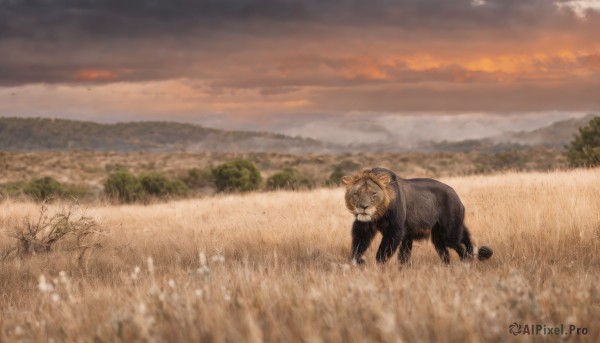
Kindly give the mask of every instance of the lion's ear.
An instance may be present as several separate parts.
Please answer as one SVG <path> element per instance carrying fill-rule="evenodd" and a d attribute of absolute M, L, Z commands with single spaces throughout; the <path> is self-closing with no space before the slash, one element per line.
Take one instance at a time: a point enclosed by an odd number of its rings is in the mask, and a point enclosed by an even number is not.
<path fill-rule="evenodd" d="M 342 182 L 346 185 L 350 185 L 354 183 L 354 178 L 351 176 L 343 176 L 342 178 Z"/>
<path fill-rule="evenodd" d="M 379 181 L 384 185 L 386 185 L 390 183 L 391 181 L 391 179 L 389 175 L 387 174 L 381 174 L 377 176 Z"/>

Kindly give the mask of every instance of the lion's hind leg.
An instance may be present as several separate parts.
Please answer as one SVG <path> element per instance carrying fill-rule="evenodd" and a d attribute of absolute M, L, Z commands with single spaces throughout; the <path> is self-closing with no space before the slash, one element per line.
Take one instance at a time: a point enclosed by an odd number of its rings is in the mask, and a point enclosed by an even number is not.
<path fill-rule="evenodd" d="M 471 258 L 473 257 L 474 253 L 474 247 L 472 243 L 470 238 L 470 234 L 467 228 L 463 225 L 462 239 L 461 242 L 464 247 L 466 251 L 466 257 L 470 259 Z"/>
<path fill-rule="evenodd" d="M 445 235 L 444 229 L 439 222 L 433 226 L 431 235 L 431 239 L 438 254 L 442 260 L 445 264 L 449 264 L 450 260 L 449 252 L 447 248 L 447 241 Z"/>
<path fill-rule="evenodd" d="M 464 246 L 466 250 L 467 258 L 471 259 L 472 257 L 476 256 L 478 260 L 483 261 L 489 259 L 493 253 L 492 249 L 486 246 L 477 247 L 473 245 L 470 238 L 470 234 L 467 228 L 463 225 L 462 239 L 461 242 Z"/>
<path fill-rule="evenodd" d="M 455 250 L 459 256 L 459 257 L 461 260 L 470 259 L 470 254 L 469 256 L 465 247 L 462 243 L 451 242 L 448 246 Z"/>
<path fill-rule="evenodd" d="M 459 256 L 460 260 L 471 260 L 473 253 L 473 246 L 470 240 L 470 236 L 468 231 L 466 227 L 462 224 L 453 231 L 455 234 L 450 236 L 449 240 L 447 242 L 447 246 L 451 248 L 456 251 Z"/>

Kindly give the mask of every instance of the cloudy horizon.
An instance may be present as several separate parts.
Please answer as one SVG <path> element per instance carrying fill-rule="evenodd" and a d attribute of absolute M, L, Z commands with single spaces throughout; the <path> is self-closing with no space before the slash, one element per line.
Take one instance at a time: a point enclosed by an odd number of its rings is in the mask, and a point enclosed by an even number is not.
<path fill-rule="evenodd" d="M 267 0 L 135 1 L 0 0 L 0 116 L 53 117 L 109 122 L 137 120 L 169 120 L 189 122 L 220 128 L 269 131 L 340 141 L 351 139 L 370 141 L 387 137 L 409 141 L 436 136 L 445 140 L 479 138 L 508 131 L 531 130 L 560 120 L 600 111 L 600 39 L 600 1 L 568 0 L 409 0 L 364 2 L 345 0 L 317 1 Z"/>

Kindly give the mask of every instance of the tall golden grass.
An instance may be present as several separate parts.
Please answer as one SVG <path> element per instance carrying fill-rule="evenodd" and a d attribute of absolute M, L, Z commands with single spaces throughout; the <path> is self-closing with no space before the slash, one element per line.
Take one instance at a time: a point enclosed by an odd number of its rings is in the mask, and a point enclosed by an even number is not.
<path fill-rule="evenodd" d="M 85 212 L 97 220 L 105 233 L 97 237 L 102 247 L 89 251 L 80 262 L 78 253 L 56 246 L 52 252 L 28 256 L 11 256 L 0 263 L 0 341 L 69 342 L 164 341 L 238 342 L 285 341 L 329 342 L 404 341 L 538 341 L 555 336 L 512 336 L 507 329 L 512 322 L 550 326 L 571 325 L 588 328 L 588 334 L 565 338 L 595 341 L 600 340 L 600 257 L 600 169 L 544 173 L 516 173 L 443 179 L 457 190 L 467 209 L 467 222 L 476 243 L 491 246 L 496 254 L 487 262 L 461 263 L 455 254 L 449 267 L 442 264 L 429 241 L 415 245 L 411 265 L 402 267 L 395 258 L 382 267 L 373 262 L 377 240 L 367 254 L 368 264 L 359 267 L 349 264 L 350 226 L 353 219 L 344 206 L 342 189 L 320 189 L 312 191 L 229 195 L 146 206 L 93 206 Z M 22 219 L 39 214 L 39 204 L 4 201 L 0 206 L 0 228 L 10 233 L 24 224 Z M 6 233 L 0 239 L 0 251 L 7 251 L 16 242 Z M 50 205 L 50 213 L 60 211 L 63 204 Z"/>

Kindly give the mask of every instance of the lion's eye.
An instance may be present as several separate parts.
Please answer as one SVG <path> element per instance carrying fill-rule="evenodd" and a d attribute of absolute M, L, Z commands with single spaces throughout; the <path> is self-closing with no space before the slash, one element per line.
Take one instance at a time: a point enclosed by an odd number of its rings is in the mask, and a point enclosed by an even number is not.
<path fill-rule="evenodd" d="M 372 194 L 373 197 L 377 197 L 379 195 L 375 192 L 373 193 Z"/>
<path fill-rule="evenodd" d="M 355 201 L 358 197 L 358 194 L 353 194 L 352 197 Z"/>

